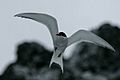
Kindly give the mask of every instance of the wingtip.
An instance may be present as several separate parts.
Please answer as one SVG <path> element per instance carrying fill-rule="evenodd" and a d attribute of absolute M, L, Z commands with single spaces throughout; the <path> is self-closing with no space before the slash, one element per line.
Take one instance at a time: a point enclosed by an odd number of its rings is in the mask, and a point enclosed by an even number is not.
<path fill-rule="evenodd" d="M 22 13 L 14 15 L 14 17 L 21 17 L 21 18 L 25 16 L 23 16 L 24 14 L 25 13 Z"/>
<path fill-rule="evenodd" d="M 16 14 L 16 15 L 13 16 L 15 17 L 21 17 L 20 14 Z"/>
<path fill-rule="evenodd" d="M 14 17 L 17 17 L 17 15 L 14 15 Z"/>
<path fill-rule="evenodd" d="M 114 52 L 116 52 L 116 50 L 110 45 L 105 47 Z"/>
<path fill-rule="evenodd" d="M 108 47 L 107 45 L 106 47 L 114 52 L 116 51 L 113 46 L 108 43 Z"/>
<path fill-rule="evenodd" d="M 116 52 L 116 51 L 112 46 L 111 49 L 112 51 Z"/>
<path fill-rule="evenodd" d="M 17 14 L 15 15 L 13 16 L 15 17 L 22 17 L 18 14 Z"/>

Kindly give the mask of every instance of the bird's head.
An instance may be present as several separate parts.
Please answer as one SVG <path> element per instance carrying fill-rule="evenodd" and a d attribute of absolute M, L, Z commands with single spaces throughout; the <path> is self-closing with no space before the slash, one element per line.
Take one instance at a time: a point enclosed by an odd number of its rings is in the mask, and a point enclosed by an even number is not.
<path fill-rule="evenodd" d="M 60 36 L 67 37 L 65 33 L 63 32 L 59 32 L 59 33 L 55 35 Z"/>

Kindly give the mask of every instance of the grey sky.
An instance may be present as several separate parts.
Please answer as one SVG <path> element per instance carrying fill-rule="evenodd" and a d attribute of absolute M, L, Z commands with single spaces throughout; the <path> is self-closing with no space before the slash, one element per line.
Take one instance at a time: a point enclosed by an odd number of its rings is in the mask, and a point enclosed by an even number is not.
<path fill-rule="evenodd" d="M 1 36 L 0 43 L 0 73 L 3 71 L 6 66 L 15 60 L 15 53 L 16 45 L 24 41 L 37 41 L 40 43 L 45 44 L 46 47 L 50 47 L 51 50 L 53 46 L 52 43 L 52 39 L 49 33 L 47 28 L 43 25 L 31 20 L 29 20 L 18 18 L 13 17 L 14 15 L 18 13 L 29 12 L 34 12 L 45 13 L 53 16 L 57 19 L 60 31 L 64 31 L 69 36 L 73 33 L 77 31 L 79 29 L 84 29 L 88 30 L 95 27 L 95 26 L 99 26 L 102 22 L 106 22 L 107 21 L 111 22 L 115 24 L 120 24 L 120 10 L 119 12 L 120 4 L 120 0 L 1 0 L 0 3 L 0 11 L 1 9 L 0 16 L 0 38 Z M 69 47 L 66 52 L 67 53 L 69 53 L 71 49 L 71 47 Z"/>

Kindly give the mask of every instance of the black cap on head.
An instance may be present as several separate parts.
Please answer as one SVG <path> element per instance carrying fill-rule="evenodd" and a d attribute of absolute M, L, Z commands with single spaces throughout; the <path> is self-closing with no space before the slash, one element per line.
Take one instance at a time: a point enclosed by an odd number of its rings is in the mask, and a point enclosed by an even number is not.
<path fill-rule="evenodd" d="M 56 35 L 60 36 L 67 37 L 65 33 L 64 32 L 60 32 L 57 34 Z"/>

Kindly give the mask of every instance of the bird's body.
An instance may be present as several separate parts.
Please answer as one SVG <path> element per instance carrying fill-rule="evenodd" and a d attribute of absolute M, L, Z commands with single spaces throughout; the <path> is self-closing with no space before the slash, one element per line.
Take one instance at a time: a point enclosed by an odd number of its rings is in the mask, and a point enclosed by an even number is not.
<path fill-rule="evenodd" d="M 56 34 L 55 47 L 56 49 L 61 51 L 62 52 L 66 49 L 68 44 L 68 40 L 67 36 L 65 37 L 61 35 L 60 36 L 57 34 Z"/>
<path fill-rule="evenodd" d="M 63 72 L 63 62 L 62 57 L 64 52 L 67 47 L 68 43 L 68 39 L 67 36 L 58 35 L 61 33 L 61 32 L 58 34 L 56 34 L 55 46 L 54 51 L 52 58 L 50 62 L 50 67 L 52 64 L 53 63 L 62 64 L 60 66 Z"/>
<path fill-rule="evenodd" d="M 52 58 L 50 62 L 50 66 L 53 64 L 51 63 L 55 63 L 59 64 L 62 70 L 63 73 L 63 59 L 62 61 L 63 54 L 66 48 L 76 42 L 88 42 L 93 43 L 100 46 L 105 47 L 111 50 L 115 51 L 113 47 L 108 43 L 104 40 L 98 36 L 89 31 L 83 30 L 79 30 L 69 37 L 68 38 L 64 32 L 59 32 L 56 19 L 53 17 L 49 15 L 40 13 L 20 13 L 22 14 L 18 14 L 14 16 L 25 18 L 31 19 L 43 24 L 46 25 L 50 32 L 53 40 L 54 48 L 53 54 Z"/>

